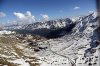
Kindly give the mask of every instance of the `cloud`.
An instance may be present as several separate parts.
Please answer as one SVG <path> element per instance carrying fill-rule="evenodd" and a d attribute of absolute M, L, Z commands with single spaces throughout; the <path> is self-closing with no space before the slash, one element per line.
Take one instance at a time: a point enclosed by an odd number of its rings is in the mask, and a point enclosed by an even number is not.
<path fill-rule="evenodd" d="M 77 10 L 81 8 L 78 6 L 76 6 L 72 9 Z"/>
<path fill-rule="evenodd" d="M 0 12 L 0 17 L 5 17 L 7 15 L 3 12 Z"/>
<path fill-rule="evenodd" d="M 43 21 L 48 21 L 49 20 L 49 16 L 46 14 L 39 14 L 43 17 Z"/>
<path fill-rule="evenodd" d="M 93 13 L 95 11 L 89 11 L 89 13 Z"/>
<path fill-rule="evenodd" d="M 35 22 L 35 15 L 34 17 L 30 11 L 25 12 L 27 13 L 14 12 L 13 14 L 17 17 L 19 23 L 20 22 L 24 24 L 25 23 L 31 23 Z"/>
<path fill-rule="evenodd" d="M 14 12 L 14 14 L 17 18 L 21 19 L 25 18 L 25 15 L 22 13 L 20 13 Z"/>

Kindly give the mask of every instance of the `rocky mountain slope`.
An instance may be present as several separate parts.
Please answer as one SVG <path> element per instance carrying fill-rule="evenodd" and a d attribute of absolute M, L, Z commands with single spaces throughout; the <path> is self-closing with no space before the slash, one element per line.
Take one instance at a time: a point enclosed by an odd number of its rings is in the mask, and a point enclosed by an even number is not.
<path fill-rule="evenodd" d="M 98 22 L 97 18 L 99 17 L 95 16 L 94 17 L 95 13 L 91 13 L 93 14 L 90 14 L 86 16 L 79 17 L 79 19 L 75 22 L 77 23 L 75 27 L 73 28 L 72 33 L 66 35 L 60 38 L 55 39 L 51 39 L 40 44 L 41 46 L 43 45 L 47 45 L 48 43 L 48 49 L 45 51 L 38 52 L 41 57 L 42 57 L 43 61 L 42 63 L 44 63 L 44 64 L 40 66 L 48 66 L 46 65 L 51 66 L 82 66 L 80 65 L 87 66 L 91 65 L 95 66 L 99 66 L 99 62 L 100 56 L 99 58 L 100 53 L 99 55 L 100 50 L 99 46 L 100 42 L 97 40 L 99 39 L 98 34 L 99 36 L 98 31 L 98 24 L 97 20 Z"/>

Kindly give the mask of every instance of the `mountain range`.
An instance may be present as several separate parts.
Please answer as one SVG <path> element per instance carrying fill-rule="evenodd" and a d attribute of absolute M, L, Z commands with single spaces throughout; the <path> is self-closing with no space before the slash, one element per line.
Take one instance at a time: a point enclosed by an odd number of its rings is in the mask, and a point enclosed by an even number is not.
<path fill-rule="evenodd" d="M 0 52 L 1 59 L 0 57 L 0 64 L 2 65 L 17 66 L 21 65 L 22 66 L 33 66 L 37 65 L 42 66 L 92 66 L 100 66 L 99 60 L 100 58 L 100 45 L 99 36 L 100 38 L 99 31 L 100 31 L 98 21 L 99 16 L 96 15 L 96 12 L 81 16 L 74 18 L 66 18 L 54 20 L 52 20 L 44 22 L 38 22 L 30 24 L 22 25 L 17 25 L 5 26 L 4 31 L 0 31 Z M 6 31 L 9 30 L 11 31 Z M 12 32 L 13 31 L 15 32 Z"/>

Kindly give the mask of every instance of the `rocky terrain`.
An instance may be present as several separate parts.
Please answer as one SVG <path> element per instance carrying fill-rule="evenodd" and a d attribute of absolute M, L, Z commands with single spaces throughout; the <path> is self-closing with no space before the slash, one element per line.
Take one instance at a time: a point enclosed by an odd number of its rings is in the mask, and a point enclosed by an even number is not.
<path fill-rule="evenodd" d="M 32 32 L 27 34 L 26 34 L 28 31 L 25 33 L 25 31 L 21 31 L 17 33 L 16 31 L 12 33 L 12 32 L 9 34 L 2 34 L 2 30 L 1 32 L 0 39 L 0 61 L 1 66 L 5 65 L 12 66 L 100 66 L 99 60 L 100 58 L 100 49 L 99 32 L 98 17 L 95 12 L 84 16 L 81 16 L 74 20 L 68 18 L 66 19 L 57 20 L 39 23 L 37 23 L 26 25 L 23 26 L 23 29 L 28 30 L 32 30 Z M 43 31 L 41 30 L 45 28 L 47 30 L 45 34 L 46 36 L 38 34 L 32 34 L 30 33 L 34 33 L 43 32 L 43 34 L 45 30 Z M 47 31 L 51 30 L 50 31 L 50 32 Z M 73 24 L 75 25 L 72 25 Z M 23 33 L 20 33 L 21 32 Z M 57 37 L 54 37 L 55 36 Z"/>

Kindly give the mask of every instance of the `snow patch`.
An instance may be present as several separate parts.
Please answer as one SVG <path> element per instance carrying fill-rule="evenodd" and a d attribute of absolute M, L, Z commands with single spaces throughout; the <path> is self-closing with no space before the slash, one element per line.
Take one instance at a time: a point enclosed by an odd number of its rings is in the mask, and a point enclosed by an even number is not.
<path fill-rule="evenodd" d="M 30 65 L 27 61 L 26 63 L 24 59 L 17 59 L 11 62 L 21 65 L 19 66 L 30 66 Z"/>

